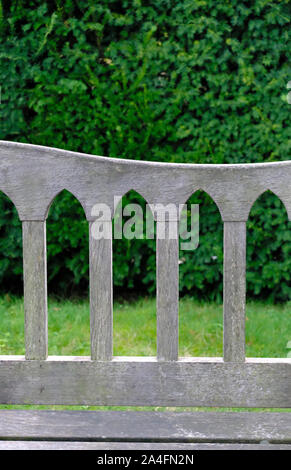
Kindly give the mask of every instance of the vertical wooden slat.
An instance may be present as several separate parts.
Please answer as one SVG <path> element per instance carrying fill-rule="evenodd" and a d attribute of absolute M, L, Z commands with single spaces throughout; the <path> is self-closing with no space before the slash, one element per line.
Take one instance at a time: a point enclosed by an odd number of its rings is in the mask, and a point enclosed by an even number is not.
<path fill-rule="evenodd" d="M 112 288 L 112 220 L 104 222 L 109 238 L 95 239 L 92 235 L 92 224 L 95 222 L 90 222 L 89 229 L 90 283 L 90 319 L 91 341 L 91 360 L 111 360 L 113 352 L 113 310 L 112 301 L 113 297 Z"/>
<path fill-rule="evenodd" d="M 178 359 L 178 312 L 179 290 L 179 251 L 178 228 L 178 222 L 174 220 L 161 221 L 157 220 L 156 260 L 157 280 L 157 359 L 161 361 L 174 361 Z M 159 224 L 165 223 L 165 239 L 159 238 Z M 176 232 L 176 239 L 168 239 L 169 231 Z"/>
<path fill-rule="evenodd" d="M 246 222 L 225 222 L 224 225 L 224 361 L 231 362 L 244 362 L 245 358 L 245 308 L 246 286 Z"/>
<path fill-rule="evenodd" d="M 26 359 L 33 360 L 47 359 L 48 350 L 47 290 L 46 251 L 46 221 L 23 221 L 22 225 L 23 233 L 23 259 L 24 281 L 24 300 L 25 322 L 25 335 Z"/>

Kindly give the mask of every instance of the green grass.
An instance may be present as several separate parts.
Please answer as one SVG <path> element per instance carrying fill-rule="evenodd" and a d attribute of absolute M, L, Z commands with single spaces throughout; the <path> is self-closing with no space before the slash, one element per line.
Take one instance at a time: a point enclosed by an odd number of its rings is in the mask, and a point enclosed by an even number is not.
<path fill-rule="evenodd" d="M 223 328 L 222 319 L 222 306 L 212 303 L 201 303 L 188 298 L 180 300 L 179 322 L 180 326 L 179 337 L 180 349 L 179 356 L 221 356 Z M 276 306 L 260 303 L 248 303 L 246 313 L 246 351 L 248 357 L 287 357 L 286 343 L 291 339 L 291 302 Z M 126 355 L 143 356 L 156 354 L 156 322 L 155 299 L 141 299 L 134 302 L 115 302 L 114 307 L 114 355 Z M 49 299 L 49 355 L 90 355 L 89 305 L 85 300 L 71 301 L 67 300 L 60 301 Z M 0 354 L 24 354 L 24 323 L 23 300 L 7 296 L 0 298 Z"/>
<path fill-rule="evenodd" d="M 248 357 L 287 357 L 287 342 L 291 340 L 291 302 L 281 305 L 274 305 L 252 302 L 247 305 L 246 316 L 246 352 Z M 180 299 L 179 330 L 180 356 L 222 356 L 222 337 L 223 333 L 222 316 L 222 306 L 212 303 L 200 303 L 188 298 Z M 141 299 L 134 302 L 114 302 L 114 355 L 152 356 L 156 354 L 156 322 L 155 299 Z M 49 299 L 49 355 L 90 355 L 89 306 L 88 302 L 84 300 L 59 300 Z M 24 323 L 23 300 L 6 295 L 0 299 L 0 354 L 24 354 Z M 105 409 L 105 407 L 70 407 L 70 409 Z M 66 407 L 53 406 L 54 409 Z M 114 409 L 126 409 L 124 406 Z M 32 408 L 49 408 L 37 406 Z"/>

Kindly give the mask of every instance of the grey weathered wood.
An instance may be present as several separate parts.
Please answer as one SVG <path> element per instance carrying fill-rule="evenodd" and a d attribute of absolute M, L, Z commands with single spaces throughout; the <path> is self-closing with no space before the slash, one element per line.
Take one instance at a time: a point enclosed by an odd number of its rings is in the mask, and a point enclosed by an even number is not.
<path fill-rule="evenodd" d="M 131 189 L 137 190 L 149 203 L 166 203 L 183 204 L 193 192 L 199 189 L 206 191 L 215 200 L 224 221 L 246 221 L 252 204 L 266 190 L 271 190 L 283 201 L 291 219 L 291 161 L 253 164 L 224 164 L 220 165 L 206 164 L 179 164 L 136 161 L 95 156 L 58 149 L 19 143 L 0 141 L 0 187 L 12 200 L 16 206 L 22 220 L 44 220 L 50 203 L 64 187 L 77 197 L 84 207 L 88 220 L 94 220 L 91 214 L 92 208 L 97 202 L 108 203 L 113 210 L 114 195 L 121 196 Z"/>
<path fill-rule="evenodd" d="M 24 282 L 26 337 L 26 358 L 18 356 L 0 356 L 0 403 L 17 404 L 169 406 L 276 407 L 291 407 L 291 359 L 245 358 L 244 345 L 245 269 L 245 224 L 252 204 L 267 189 L 273 191 L 284 203 L 291 220 L 291 161 L 260 164 L 209 165 L 173 164 L 114 159 L 19 143 L 0 142 L 0 188 L 13 200 L 23 224 Z M 198 188 L 206 191 L 217 204 L 225 224 L 224 281 L 224 358 L 178 358 L 178 240 L 157 239 L 157 358 L 112 358 L 112 243 L 110 239 L 97 240 L 90 238 L 91 359 L 84 357 L 47 357 L 47 316 L 45 221 L 50 204 L 58 193 L 65 188 L 72 192 L 80 201 L 91 224 L 95 218 L 93 208 L 97 202 L 108 204 L 113 214 L 115 196 L 121 196 L 131 189 L 137 190 L 150 204 L 183 204 Z M 237 414 L 180 414 L 173 417 L 169 414 L 135 414 L 129 412 L 122 415 L 100 414 L 64 415 L 59 411 L 51 415 L 24 414 L 19 409 L 11 414 L 0 413 L 0 437 L 21 448 L 24 439 L 44 439 L 42 446 L 50 445 L 45 440 L 76 440 L 75 445 L 81 440 L 88 446 L 88 440 L 114 440 L 108 448 L 136 448 L 138 438 L 142 449 L 151 440 L 171 441 L 171 446 L 184 445 L 190 438 L 193 446 L 234 446 L 241 445 L 266 446 L 290 443 L 290 413 L 260 415 L 256 413 Z M 170 218 L 165 225 L 177 227 L 177 221 Z M 105 442 L 97 442 L 93 445 L 101 449 Z M 111 230 L 111 221 L 107 220 L 108 230 Z M 67 445 L 55 442 L 54 446 Z"/>
<path fill-rule="evenodd" d="M 159 361 L 174 361 L 178 359 L 178 311 L 179 289 L 179 264 L 178 266 L 179 257 L 178 222 L 175 220 L 168 220 L 164 222 L 157 220 L 157 227 L 156 254 L 156 271 L 157 275 L 156 279 L 157 289 L 157 356 Z M 165 224 L 165 239 L 159 238 L 159 224 Z M 169 239 L 170 224 L 172 225 L 171 229 L 176 236 L 176 238 Z"/>
<path fill-rule="evenodd" d="M 0 410 L 0 439 L 12 440 L 16 439 L 23 440 L 34 440 L 97 441 L 149 442 L 198 443 L 258 443 L 265 442 L 272 443 L 291 444 L 291 413 L 269 412 L 184 412 L 114 411 L 96 411 L 8 410 Z"/>
<path fill-rule="evenodd" d="M 0 450 L 108 450 L 185 450 L 190 450 L 194 451 L 201 450 L 281 450 L 291 450 L 291 445 L 285 444 L 234 444 L 212 443 L 148 443 L 126 442 L 97 442 L 49 441 L 8 441 L 0 441 Z"/>
<path fill-rule="evenodd" d="M 245 222 L 224 222 L 224 285 L 223 292 L 224 314 L 224 327 L 223 331 L 224 345 L 224 360 L 234 362 L 243 362 L 245 359 L 245 318 L 246 284 L 246 226 Z"/>
<path fill-rule="evenodd" d="M 182 360 L 170 362 L 158 361 L 154 358 L 138 358 L 120 357 L 108 362 L 90 360 L 80 357 L 74 360 L 58 356 L 44 361 L 31 361 L 8 359 L 0 360 L 0 403 L 15 404 L 44 404 L 122 406 L 201 406 L 234 407 L 291 407 L 291 359 L 280 359 L 273 361 L 248 359 L 245 363 L 224 362 L 215 358 L 186 358 Z"/>
<path fill-rule="evenodd" d="M 111 220 L 104 222 L 107 227 L 107 232 L 110 238 L 104 238 L 97 240 L 92 236 L 92 226 L 93 222 L 90 222 L 89 246 L 90 260 L 90 319 L 91 341 L 91 358 L 95 360 L 111 360 L 113 351 L 113 319 L 112 300 L 113 296 L 112 291 L 112 225 Z"/>
<path fill-rule="evenodd" d="M 22 225 L 23 235 L 23 258 L 24 280 L 24 300 L 25 322 L 25 336 L 26 358 L 37 360 L 46 358 L 48 353 L 48 344 L 47 293 L 46 251 L 46 230 L 45 221 L 23 221 Z"/>

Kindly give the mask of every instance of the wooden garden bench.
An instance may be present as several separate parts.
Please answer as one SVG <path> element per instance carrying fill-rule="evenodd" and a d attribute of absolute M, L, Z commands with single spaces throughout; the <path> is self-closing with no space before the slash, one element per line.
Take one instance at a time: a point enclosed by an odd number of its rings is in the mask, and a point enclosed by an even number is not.
<path fill-rule="evenodd" d="M 25 333 L 26 356 L 0 356 L 0 404 L 200 407 L 291 408 L 291 358 L 245 358 L 245 311 L 246 223 L 251 206 L 263 191 L 270 190 L 281 198 L 291 219 L 291 161 L 261 164 L 206 165 L 202 164 L 172 164 L 114 159 L 19 143 L 0 142 L 0 188 L 14 203 L 22 222 L 23 236 Z M 48 356 L 46 253 L 46 219 L 50 205 L 58 193 L 64 189 L 70 191 L 82 204 L 90 226 L 96 218 L 92 213 L 92 207 L 99 202 L 107 204 L 113 217 L 114 195 L 122 196 L 133 188 L 151 204 L 183 204 L 198 188 L 206 191 L 218 205 L 224 225 L 224 357 L 178 357 L 178 239 L 157 239 L 157 357 L 112 357 L 112 242 L 110 238 L 97 240 L 90 234 L 90 311 L 91 357 Z M 291 412 L 207 412 L 67 411 L 3 409 L 0 413 L 0 449 L 60 448 L 91 449 L 122 449 L 271 448 L 291 448 Z M 177 230 L 178 218 L 168 217 L 165 224 Z M 112 222 L 109 216 L 105 223 L 110 235 Z"/>

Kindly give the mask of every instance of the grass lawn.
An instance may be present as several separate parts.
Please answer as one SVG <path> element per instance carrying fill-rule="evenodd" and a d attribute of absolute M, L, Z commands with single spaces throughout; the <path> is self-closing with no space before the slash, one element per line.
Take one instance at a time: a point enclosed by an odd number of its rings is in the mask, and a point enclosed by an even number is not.
<path fill-rule="evenodd" d="M 288 352 L 286 343 L 291 340 L 291 302 L 281 305 L 274 305 L 252 302 L 247 304 L 246 317 L 246 352 L 248 357 L 286 357 Z M 179 351 L 180 356 L 222 356 L 222 337 L 223 333 L 222 316 L 222 305 L 201 303 L 188 298 L 180 299 L 179 327 L 179 334 L 180 338 Z M 126 355 L 143 356 L 156 354 L 156 324 L 155 299 L 141 299 L 134 302 L 114 302 L 114 355 Z M 89 306 L 88 301 L 82 300 L 72 301 L 49 299 L 49 355 L 90 355 Z M 24 354 L 24 323 L 23 300 L 6 295 L 0 299 L 0 354 Z M 69 409 L 107 409 L 110 407 L 78 407 L 74 406 Z M 32 408 L 69 408 L 59 406 L 49 407 L 36 406 Z M 17 408 L 18 406 L 4 406 L 0 408 Z M 115 407 L 115 409 L 127 409 L 124 407 Z"/>

